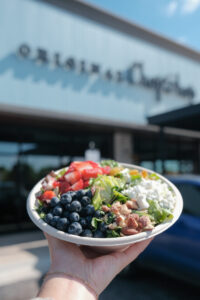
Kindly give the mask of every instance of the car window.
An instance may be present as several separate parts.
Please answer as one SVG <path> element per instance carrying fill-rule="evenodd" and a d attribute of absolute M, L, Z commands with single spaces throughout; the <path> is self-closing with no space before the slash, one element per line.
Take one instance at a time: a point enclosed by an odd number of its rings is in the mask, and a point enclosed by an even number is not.
<path fill-rule="evenodd" d="M 196 186 L 192 184 L 186 183 L 175 183 L 175 184 L 181 193 L 183 198 L 184 204 L 184 212 L 194 215 L 200 216 L 200 186 Z"/>

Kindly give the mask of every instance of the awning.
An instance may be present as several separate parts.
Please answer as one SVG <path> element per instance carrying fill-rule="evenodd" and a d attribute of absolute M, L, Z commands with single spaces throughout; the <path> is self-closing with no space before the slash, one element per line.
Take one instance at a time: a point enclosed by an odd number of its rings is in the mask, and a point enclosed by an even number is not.
<path fill-rule="evenodd" d="M 160 114 L 154 116 L 148 117 L 148 120 L 149 124 L 163 126 L 178 128 L 191 130 L 200 131 L 200 104 L 196 104 L 194 105 L 186 106 L 186 107 L 179 109 Z"/>

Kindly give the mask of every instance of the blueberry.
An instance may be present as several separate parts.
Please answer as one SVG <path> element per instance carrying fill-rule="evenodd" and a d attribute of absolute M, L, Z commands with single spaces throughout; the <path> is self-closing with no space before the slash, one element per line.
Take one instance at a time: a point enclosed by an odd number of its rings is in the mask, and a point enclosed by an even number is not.
<path fill-rule="evenodd" d="M 72 197 L 70 193 L 65 193 L 63 194 L 62 195 L 60 201 L 62 205 L 66 205 L 71 203 L 72 199 Z"/>
<path fill-rule="evenodd" d="M 70 212 L 69 218 L 71 222 L 78 222 L 80 219 L 80 217 L 78 213 L 76 212 L 72 212 L 71 214 Z"/>
<path fill-rule="evenodd" d="M 86 192 L 85 190 L 79 190 L 76 192 L 76 196 L 79 200 L 80 199 L 85 196 Z"/>
<path fill-rule="evenodd" d="M 80 221 L 79 222 L 83 228 L 86 228 L 87 226 L 87 220 L 84 218 L 80 218 Z"/>
<path fill-rule="evenodd" d="M 56 226 L 58 230 L 66 231 L 64 230 L 66 230 L 69 223 L 68 219 L 66 218 L 59 218 L 58 223 L 57 221 L 57 226 Z"/>
<path fill-rule="evenodd" d="M 109 212 L 105 215 L 107 215 L 107 217 L 113 217 L 113 213 L 111 212 Z"/>
<path fill-rule="evenodd" d="M 60 201 L 58 197 L 53 197 L 50 202 L 50 206 L 53 207 L 55 207 L 57 204 L 58 206 L 58 204 Z"/>
<path fill-rule="evenodd" d="M 72 212 L 80 212 L 82 207 L 80 202 L 76 200 L 74 200 L 71 204 L 69 210 Z"/>
<path fill-rule="evenodd" d="M 85 196 L 80 199 L 82 200 L 80 200 L 82 205 L 85 206 L 86 206 L 91 203 L 91 199 L 89 197 Z"/>
<path fill-rule="evenodd" d="M 88 229 L 86 229 L 82 232 L 81 236 L 88 237 L 93 237 L 92 231 Z"/>
<path fill-rule="evenodd" d="M 54 207 L 53 211 L 53 215 L 56 216 L 61 216 L 61 215 L 63 211 L 62 207 L 58 206 Z"/>
<path fill-rule="evenodd" d="M 87 216 L 85 219 L 87 223 L 87 227 L 92 228 L 91 222 L 92 220 L 92 216 Z"/>
<path fill-rule="evenodd" d="M 87 213 L 85 212 L 87 212 L 85 207 L 84 206 L 80 212 L 80 214 L 82 217 L 86 217 L 87 215 Z"/>
<path fill-rule="evenodd" d="M 69 234 L 78 235 L 80 235 L 82 231 L 82 225 L 81 227 L 80 223 L 76 222 L 74 222 L 70 224 L 67 231 Z"/>
<path fill-rule="evenodd" d="M 94 217 L 95 217 L 100 219 L 103 215 L 104 217 L 104 212 L 100 211 L 101 210 L 97 210 L 96 212 L 95 210 Z"/>
<path fill-rule="evenodd" d="M 52 227 L 56 227 L 57 223 L 59 219 L 59 216 L 54 216 L 52 220 L 51 219 L 50 224 Z"/>
<path fill-rule="evenodd" d="M 70 212 L 66 210 L 66 211 L 63 212 L 63 217 L 69 218 Z"/>
<path fill-rule="evenodd" d="M 92 194 L 92 193 L 90 189 L 86 191 L 86 196 L 90 198 L 91 199 L 93 195 Z"/>
<path fill-rule="evenodd" d="M 71 210 L 70 209 L 71 204 L 66 204 L 65 206 L 65 210 L 67 211 Z"/>
<path fill-rule="evenodd" d="M 96 238 L 104 238 L 104 236 L 103 232 L 102 232 L 99 230 L 98 230 L 94 233 L 93 237 Z"/>
<path fill-rule="evenodd" d="M 107 227 L 106 223 L 102 222 L 99 224 L 99 230 L 104 233 L 106 232 L 107 228 Z"/>
<path fill-rule="evenodd" d="M 49 207 L 45 206 L 44 205 L 41 209 L 41 212 L 47 214 L 49 211 Z"/>
<path fill-rule="evenodd" d="M 78 192 L 72 191 L 69 192 L 73 200 L 76 198 L 76 193 Z"/>
<path fill-rule="evenodd" d="M 49 224 L 52 219 L 53 219 L 53 215 L 50 213 L 48 213 L 45 217 L 45 219 L 44 217 L 45 222 Z"/>
<path fill-rule="evenodd" d="M 90 204 L 85 207 L 86 215 L 93 216 L 95 212 L 94 206 Z"/>

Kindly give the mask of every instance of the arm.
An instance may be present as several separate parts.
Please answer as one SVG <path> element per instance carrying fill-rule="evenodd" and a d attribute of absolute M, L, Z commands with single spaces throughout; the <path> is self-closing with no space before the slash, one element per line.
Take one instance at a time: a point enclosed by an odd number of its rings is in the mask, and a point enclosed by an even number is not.
<path fill-rule="evenodd" d="M 56 300 L 94 300 L 98 298 L 98 296 L 119 272 L 139 255 L 147 246 L 150 243 L 151 239 L 134 244 L 124 251 L 122 252 L 115 252 L 105 255 L 99 254 L 95 252 L 90 248 L 86 247 L 79 247 L 76 245 L 62 241 L 46 235 L 49 245 L 51 261 L 51 265 L 50 269 L 38 295 L 38 297 L 49 298 Z"/>
<path fill-rule="evenodd" d="M 82 281 L 76 278 L 72 278 L 71 276 L 67 276 L 63 274 L 56 274 L 55 272 L 55 275 L 51 275 L 47 277 L 47 278 L 43 284 L 39 293 L 38 297 L 47 298 L 51 298 L 57 300 L 62 300 L 66 299 L 75 300 L 93 300 L 97 299 L 95 292 Z"/>

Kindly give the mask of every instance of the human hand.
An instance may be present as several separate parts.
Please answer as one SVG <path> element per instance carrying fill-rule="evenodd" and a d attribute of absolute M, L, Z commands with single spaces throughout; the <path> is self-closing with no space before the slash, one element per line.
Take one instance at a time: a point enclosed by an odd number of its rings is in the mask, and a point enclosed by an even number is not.
<path fill-rule="evenodd" d="M 69 274 L 73 277 L 82 279 L 83 281 L 88 283 L 90 287 L 96 291 L 98 295 L 103 291 L 106 287 L 119 272 L 136 258 L 148 245 L 152 239 L 149 239 L 132 245 L 122 252 L 114 252 L 104 255 L 98 253 L 94 251 L 88 247 L 80 247 L 74 244 L 59 240 L 47 234 L 45 234 L 48 241 L 51 261 L 50 273 L 55 272 L 61 272 Z"/>

